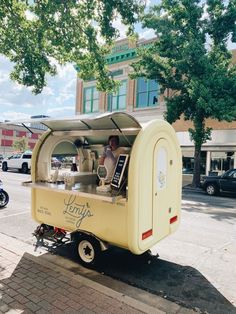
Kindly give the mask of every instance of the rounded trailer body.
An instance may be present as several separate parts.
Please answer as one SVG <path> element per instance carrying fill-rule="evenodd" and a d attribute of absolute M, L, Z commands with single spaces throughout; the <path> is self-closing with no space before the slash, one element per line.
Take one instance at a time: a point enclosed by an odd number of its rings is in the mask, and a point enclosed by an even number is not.
<path fill-rule="evenodd" d="M 180 220 L 182 166 L 180 149 L 174 129 L 166 122 L 161 120 L 152 121 L 142 127 L 130 114 L 116 112 L 118 113 L 107 114 L 93 119 L 81 116 L 70 120 L 44 120 L 44 124 L 50 128 L 38 141 L 33 152 L 31 173 L 32 179 L 32 216 L 37 222 L 64 229 L 72 233 L 79 232 L 89 234 L 103 242 L 127 249 L 136 254 L 141 254 L 149 249 L 162 239 L 176 230 Z M 96 189 L 96 169 L 91 168 L 91 160 L 86 158 L 89 149 L 73 144 L 80 139 L 88 144 L 92 152 L 96 151 L 99 156 L 110 134 L 119 135 L 121 141 L 120 145 L 126 149 L 129 156 L 126 191 L 121 193 L 119 189 L 106 193 L 99 193 Z M 56 149 L 59 153 L 62 148 L 67 149 L 70 153 L 79 155 L 79 171 L 72 174 L 73 179 L 72 186 L 66 187 L 64 183 L 52 182 L 51 177 L 50 162 L 52 154 Z"/>

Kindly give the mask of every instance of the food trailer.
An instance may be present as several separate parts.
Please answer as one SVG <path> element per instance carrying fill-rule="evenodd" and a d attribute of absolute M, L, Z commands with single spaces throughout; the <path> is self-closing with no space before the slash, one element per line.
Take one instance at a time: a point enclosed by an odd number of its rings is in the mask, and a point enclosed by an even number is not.
<path fill-rule="evenodd" d="M 77 241 L 77 251 L 80 261 L 86 265 L 93 264 L 99 256 L 100 252 L 112 245 L 129 250 L 135 254 L 141 254 L 147 251 L 158 242 L 176 230 L 180 221 L 182 165 L 180 147 L 174 129 L 166 122 L 162 120 L 155 120 L 142 125 L 131 115 L 121 112 L 115 112 L 101 115 L 94 118 L 87 116 L 79 116 L 69 119 L 49 120 L 45 119 L 41 122 L 49 128 L 38 141 L 33 151 L 31 172 L 32 180 L 32 216 L 42 226 L 53 227 L 57 230 L 63 230 L 70 235 L 72 239 Z M 118 159 L 110 185 L 111 189 L 103 191 L 98 188 L 98 161 L 110 135 L 118 135 L 124 152 Z M 63 156 L 73 156 L 74 167 L 68 170 L 51 168 L 51 156 Z"/>

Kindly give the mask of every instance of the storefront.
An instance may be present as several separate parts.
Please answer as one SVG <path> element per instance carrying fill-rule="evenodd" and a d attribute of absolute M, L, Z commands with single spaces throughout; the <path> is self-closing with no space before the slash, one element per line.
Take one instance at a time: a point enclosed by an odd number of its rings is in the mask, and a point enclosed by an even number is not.
<path fill-rule="evenodd" d="M 212 137 L 211 141 L 207 141 L 202 147 L 201 157 L 201 173 L 206 175 L 217 174 L 221 174 L 228 170 L 232 168 L 236 168 L 236 130 L 212 130 Z M 180 143 L 182 149 L 183 163 L 183 172 L 187 174 L 193 173 L 194 161 L 194 148 L 193 144 L 190 139 L 188 132 L 177 132 Z"/>

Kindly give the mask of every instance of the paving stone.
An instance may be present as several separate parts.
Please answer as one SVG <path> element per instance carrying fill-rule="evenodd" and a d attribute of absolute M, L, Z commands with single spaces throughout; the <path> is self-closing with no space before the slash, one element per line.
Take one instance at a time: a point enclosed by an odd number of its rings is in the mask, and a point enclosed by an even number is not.
<path fill-rule="evenodd" d="M 41 309 L 36 312 L 38 314 L 48 314 L 48 310 L 47 312 L 45 309 Z"/>
<path fill-rule="evenodd" d="M 4 294 L 2 298 L 2 301 L 7 304 L 8 304 L 14 301 L 14 299 L 8 295 L 6 294 Z"/>
<path fill-rule="evenodd" d="M 17 295 L 18 293 L 18 292 L 12 289 L 6 289 L 5 292 L 8 296 L 13 297 Z"/>
<path fill-rule="evenodd" d="M 29 300 L 24 296 L 20 294 L 19 294 L 13 298 L 16 299 L 19 303 L 24 304 L 28 302 Z"/>
<path fill-rule="evenodd" d="M 51 304 L 61 310 L 64 310 L 68 308 L 69 306 L 68 305 L 64 303 L 59 300 L 56 300 Z"/>
<path fill-rule="evenodd" d="M 14 301 L 10 304 L 9 305 L 10 308 L 14 310 L 15 309 L 16 310 L 20 310 L 20 311 L 24 309 L 24 305 L 20 303 L 15 300 L 16 301 Z"/>
<path fill-rule="evenodd" d="M 84 308 L 83 304 L 81 304 L 80 300 L 77 302 L 76 302 L 72 300 L 69 302 L 67 302 L 68 306 L 76 310 L 78 310 Z"/>
<path fill-rule="evenodd" d="M 48 301 L 44 300 L 41 301 L 37 304 L 44 309 L 50 311 L 52 307 L 52 306 Z"/>
<path fill-rule="evenodd" d="M 26 303 L 25 305 L 26 307 L 34 312 L 35 312 L 41 308 L 36 304 L 35 303 L 30 301 L 31 302 Z"/>
<path fill-rule="evenodd" d="M 78 314 L 78 310 L 75 310 L 71 308 L 67 308 L 64 312 L 66 314 Z"/>
<path fill-rule="evenodd" d="M 19 294 L 24 295 L 22 296 L 26 296 L 30 295 L 30 293 L 27 289 L 23 288 L 21 288 L 17 290 Z"/>
<path fill-rule="evenodd" d="M 95 312 L 91 310 L 84 308 L 86 309 L 82 309 L 78 311 L 78 313 L 83 314 L 94 314 Z"/>
<path fill-rule="evenodd" d="M 34 294 L 30 294 L 30 295 L 26 297 L 31 301 L 35 303 L 37 303 L 41 301 L 41 298 L 38 296 Z"/>
<path fill-rule="evenodd" d="M 3 304 L 1 305 L 0 306 L 0 313 L 5 313 L 9 310 L 9 306 L 7 304 Z"/>

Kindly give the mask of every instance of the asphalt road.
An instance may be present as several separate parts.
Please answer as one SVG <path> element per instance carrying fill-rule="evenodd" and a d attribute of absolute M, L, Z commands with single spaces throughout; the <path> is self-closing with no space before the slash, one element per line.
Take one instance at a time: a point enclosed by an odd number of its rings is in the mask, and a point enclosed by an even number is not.
<path fill-rule="evenodd" d="M 91 279 L 117 290 L 125 288 L 118 283 L 126 282 L 130 287 L 137 287 L 190 308 L 196 308 L 203 313 L 236 313 L 236 197 L 210 197 L 202 193 L 194 193 L 190 191 L 184 191 L 182 205 L 182 219 L 180 227 L 177 232 L 159 243 L 152 250 L 153 255 L 160 254 L 158 259 L 145 256 L 135 256 L 124 250 L 113 248 L 105 253 L 95 270 L 85 269 L 79 265 L 75 254 L 76 248 L 72 242 L 61 246 L 53 246 L 46 242 L 46 249 L 58 255 L 66 257 L 69 263 L 65 266 L 75 273 L 79 273 Z M 0 210 L 0 229 L 2 233 L 28 243 L 35 244 L 32 232 L 37 224 L 30 218 L 30 188 L 23 186 L 20 182 L 30 180 L 30 176 L 11 172 L 5 173 L 0 171 L 0 177 L 3 181 L 4 185 L 10 196 L 10 202 L 7 208 Z M 114 281 L 110 278 L 117 279 Z"/>

